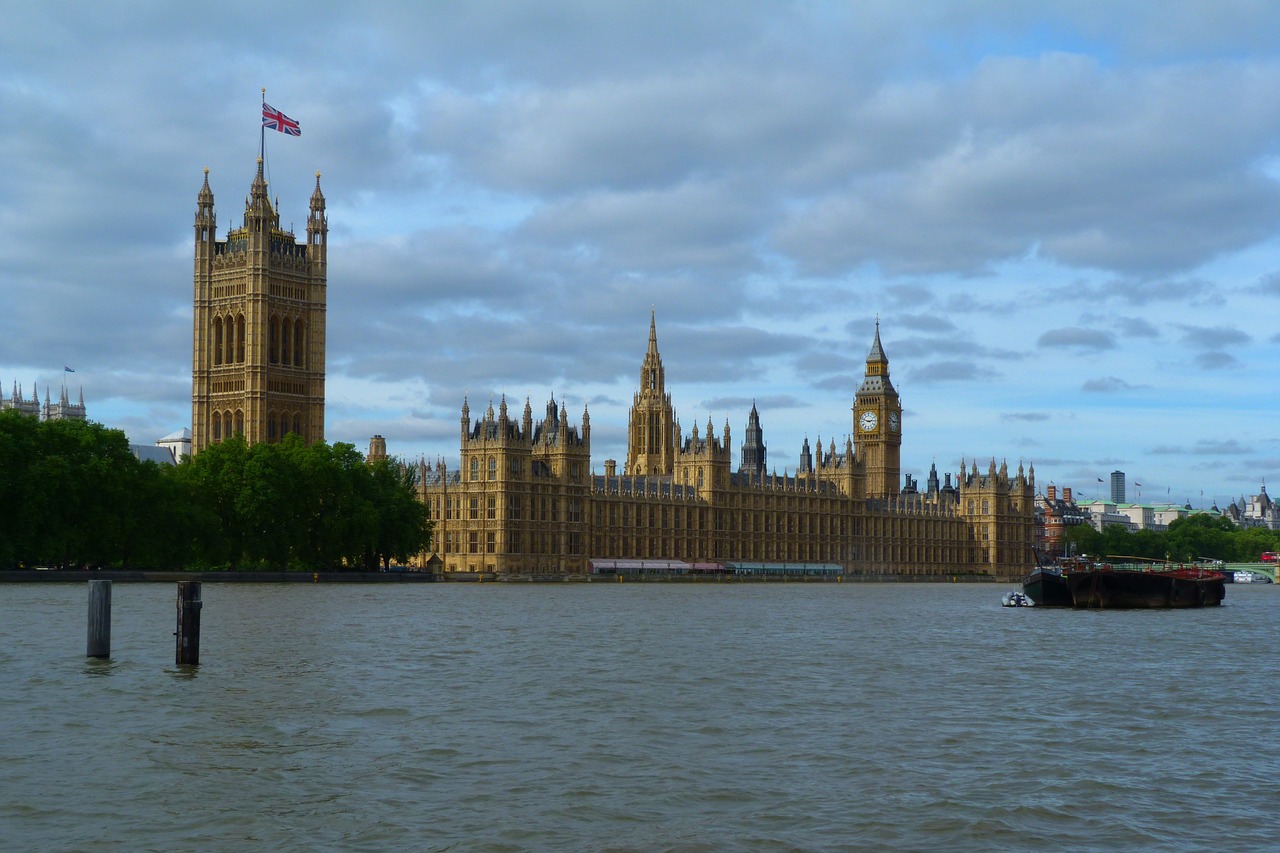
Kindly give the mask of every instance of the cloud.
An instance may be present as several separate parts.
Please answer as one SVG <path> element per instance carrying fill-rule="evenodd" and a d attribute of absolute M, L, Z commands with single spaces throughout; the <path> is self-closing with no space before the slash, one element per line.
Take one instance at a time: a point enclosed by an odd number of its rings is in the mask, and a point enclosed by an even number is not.
<path fill-rule="evenodd" d="M 1113 349 L 1117 346 L 1112 334 L 1100 330 L 1075 327 L 1063 327 L 1045 332 L 1038 338 L 1037 345 L 1041 347 L 1057 347 L 1096 350 Z"/>
<path fill-rule="evenodd" d="M 1182 330 L 1182 344 L 1200 349 L 1217 350 L 1225 346 L 1237 346 L 1249 343 L 1251 339 L 1248 334 L 1234 327 L 1222 325 L 1211 327 L 1185 324 L 1181 324 L 1177 327 Z"/>
<path fill-rule="evenodd" d="M 1080 389 L 1089 393 L 1100 393 L 1107 394 L 1128 392 L 1140 387 L 1113 376 L 1108 376 L 1086 380 Z"/>
<path fill-rule="evenodd" d="M 1148 452 L 1158 455 L 1190 455 L 1211 456 L 1244 455 L 1253 452 L 1252 448 L 1246 446 L 1234 439 L 1226 440 L 1199 440 L 1194 445 L 1187 447 L 1172 445 L 1160 445 L 1153 448 Z"/>
<path fill-rule="evenodd" d="M 911 370 L 909 376 L 912 383 L 929 384 L 943 382 L 972 381 L 999 377 L 997 372 L 980 366 L 974 363 L 956 360 L 933 362 Z"/>
<path fill-rule="evenodd" d="M 1051 415 L 1046 413 L 1032 412 L 1027 413 L 1005 413 L 1000 416 L 1001 420 L 1006 421 L 1037 422 L 1043 422 L 1051 419 Z"/>

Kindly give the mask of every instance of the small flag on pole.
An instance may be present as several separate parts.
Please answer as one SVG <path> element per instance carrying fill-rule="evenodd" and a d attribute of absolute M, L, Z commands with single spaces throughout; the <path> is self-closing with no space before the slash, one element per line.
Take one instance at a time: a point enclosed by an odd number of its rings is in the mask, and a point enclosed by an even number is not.
<path fill-rule="evenodd" d="M 271 129 L 293 136 L 300 136 L 301 132 L 299 123 L 264 102 L 262 106 L 263 111 L 262 126 Z"/>
<path fill-rule="evenodd" d="M 73 373 L 76 371 L 75 370 L 69 367 L 64 365 L 64 372 L 69 373 Z"/>

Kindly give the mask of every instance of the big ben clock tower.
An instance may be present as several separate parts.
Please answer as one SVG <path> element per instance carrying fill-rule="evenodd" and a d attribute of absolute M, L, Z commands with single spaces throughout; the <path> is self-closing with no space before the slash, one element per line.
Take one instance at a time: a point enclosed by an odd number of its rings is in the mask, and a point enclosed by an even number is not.
<path fill-rule="evenodd" d="M 854 433 L 856 437 L 856 454 L 864 469 L 867 497 L 888 498 L 897 495 L 899 490 L 902 417 L 901 403 L 889 377 L 888 360 L 881 347 L 878 318 L 874 340 L 866 361 L 866 370 L 864 380 L 856 395 L 854 410 Z"/>

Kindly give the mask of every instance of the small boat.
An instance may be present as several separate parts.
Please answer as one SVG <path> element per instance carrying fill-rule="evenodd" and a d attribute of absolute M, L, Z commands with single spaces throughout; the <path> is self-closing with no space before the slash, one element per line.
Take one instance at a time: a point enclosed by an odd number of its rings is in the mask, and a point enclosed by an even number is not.
<path fill-rule="evenodd" d="M 1264 584 L 1273 582 L 1269 576 L 1261 573 L 1243 570 L 1233 572 L 1232 582 L 1239 584 L 1248 583 L 1260 583 Z"/>
<path fill-rule="evenodd" d="M 1013 591 L 1005 594 L 1002 598 L 1002 606 L 1007 607 L 1031 607 L 1036 605 L 1031 598 L 1022 592 L 1018 591 Z"/>

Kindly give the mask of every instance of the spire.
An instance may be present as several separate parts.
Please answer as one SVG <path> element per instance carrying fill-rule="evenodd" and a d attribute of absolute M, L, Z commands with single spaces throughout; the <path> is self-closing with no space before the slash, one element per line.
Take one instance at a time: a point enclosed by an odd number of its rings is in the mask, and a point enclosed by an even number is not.
<path fill-rule="evenodd" d="M 875 362 L 887 365 L 888 360 L 883 351 L 880 338 L 879 329 L 879 318 L 877 314 L 875 325 L 875 332 L 872 346 L 867 358 L 868 363 Z"/>
<path fill-rule="evenodd" d="M 206 165 L 204 168 L 204 177 L 203 184 L 198 194 L 197 201 L 200 209 L 211 208 L 214 202 L 214 198 L 208 180 L 209 169 Z"/>

